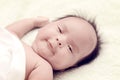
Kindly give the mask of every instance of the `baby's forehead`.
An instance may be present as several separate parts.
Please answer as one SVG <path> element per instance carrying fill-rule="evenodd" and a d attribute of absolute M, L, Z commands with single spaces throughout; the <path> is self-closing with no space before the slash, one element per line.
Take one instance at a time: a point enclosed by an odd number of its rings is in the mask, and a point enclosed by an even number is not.
<path fill-rule="evenodd" d="M 63 24 L 67 25 L 72 24 L 84 25 L 88 25 L 91 26 L 91 24 L 86 20 L 82 18 L 76 17 L 62 17 L 64 18 L 59 18 L 56 20 L 52 22 L 54 22 Z"/>
<path fill-rule="evenodd" d="M 90 26 L 92 25 L 85 20 L 81 18 L 75 17 L 64 17 L 66 18 L 61 18 L 54 21 L 53 22 L 61 24 L 63 24 L 69 27 L 71 24 L 74 28 L 78 27 L 83 26 Z"/>
<path fill-rule="evenodd" d="M 59 18 L 54 21 L 61 21 L 72 20 L 70 19 L 74 20 L 78 19 L 82 19 L 83 18 L 73 17 L 61 17 L 63 18 Z"/>

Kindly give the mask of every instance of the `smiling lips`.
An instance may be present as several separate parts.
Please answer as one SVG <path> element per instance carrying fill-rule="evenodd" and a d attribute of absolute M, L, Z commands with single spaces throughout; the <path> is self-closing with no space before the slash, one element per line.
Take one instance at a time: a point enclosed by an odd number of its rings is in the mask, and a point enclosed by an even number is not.
<path fill-rule="evenodd" d="M 54 52 L 52 44 L 47 40 L 46 42 L 47 42 L 48 47 L 53 54 L 54 54 Z"/>

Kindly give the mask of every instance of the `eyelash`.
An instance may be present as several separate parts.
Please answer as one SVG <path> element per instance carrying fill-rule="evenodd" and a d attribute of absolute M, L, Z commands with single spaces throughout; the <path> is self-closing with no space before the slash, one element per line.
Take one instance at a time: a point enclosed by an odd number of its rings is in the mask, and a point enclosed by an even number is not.
<path fill-rule="evenodd" d="M 61 34 L 62 32 L 62 31 L 58 25 L 58 29 Z"/>
<path fill-rule="evenodd" d="M 73 52 L 71 46 L 69 44 L 68 47 L 71 53 Z"/>

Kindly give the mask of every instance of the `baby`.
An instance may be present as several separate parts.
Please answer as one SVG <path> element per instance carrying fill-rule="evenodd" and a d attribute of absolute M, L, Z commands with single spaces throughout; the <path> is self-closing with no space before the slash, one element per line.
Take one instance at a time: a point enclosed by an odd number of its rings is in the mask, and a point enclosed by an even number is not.
<path fill-rule="evenodd" d="M 83 63 L 84 62 L 86 63 L 90 61 L 90 58 L 95 58 L 96 53 L 94 52 L 98 50 L 98 36 L 95 27 L 90 22 L 86 20 L 81 17 L 73 15 L 68 15 L 52 22 L 48 22 L 50 21 L 46 18 L 45 17 L 41 17 L 26 19 L 19 21 L 7 26 L 6 29 L 10 32 L 16 36 L 20 39 L 27 33 L 37 27 L 41 27 L 40 28 L 36 37 L 32 45 L 32 46 L 27 45 L 26 43 L 22 42 L 26 55 L 26 71 L 25 80 L 53 80 L 53 70 L 63 70 L 67 69 L 71 67 L 77 66 L 79 62 Z M 88 60 L 88 61 L 85 60 L 89 59 Z"/>

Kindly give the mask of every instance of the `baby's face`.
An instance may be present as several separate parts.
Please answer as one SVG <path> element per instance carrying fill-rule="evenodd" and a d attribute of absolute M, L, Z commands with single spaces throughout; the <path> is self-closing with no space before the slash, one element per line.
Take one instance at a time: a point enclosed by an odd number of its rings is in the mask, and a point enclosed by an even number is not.
<path fill-rule="evenodd" d="M 81 19 L 73 17 L 69 17 L 53 22 L 52 22 L 43 27 L 44 28 L 39 29 L 39 31 L 35 40 L 32 46 L 36 53 L 37 53 L 51 64 L 54 70 L 60 70 L 65 69 L 74 65 L 83 58 L 89 54 L 95 48 L 96 42 L 96 35 L 94 30 L 92 26 L 87 22 Z"/>

